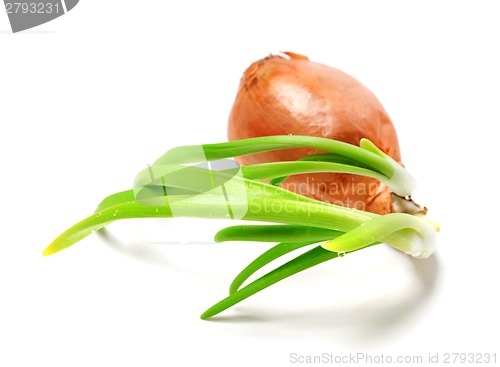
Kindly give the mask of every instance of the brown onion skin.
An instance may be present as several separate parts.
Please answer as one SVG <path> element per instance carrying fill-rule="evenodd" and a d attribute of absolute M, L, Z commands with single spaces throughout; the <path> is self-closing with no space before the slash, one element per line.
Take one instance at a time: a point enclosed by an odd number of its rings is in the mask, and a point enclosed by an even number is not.
<path fill-rule="evenodd" d="M 289 134 L 315 136 L 343 141 L 358 146 L 361 138 L 367 138 L 400 163 L 400 152 L 396 132 L 388 115 L 374 94 L 353 77 L 333 67 L 309 61 L 305 56 L 287 52 L 285 56 L 271 56 L 253 63 L 245 72 L 241 80 L 238 92 L 229 117 L 228 132 L 229 141 L 254 137 Z M 381 214 L 392 213 L 391 195 L 386 186 L 374 179 L 348 174 L 328 173 L 293 175 L 283 183 L 282 187 L 306 196 L 326 202 Z M 302 157 L 320 152 L 313 149 L 295 148 L 251 155 L 238 158 L 238 162 L 243 165 L 268 162 L 297 160 Z"/>

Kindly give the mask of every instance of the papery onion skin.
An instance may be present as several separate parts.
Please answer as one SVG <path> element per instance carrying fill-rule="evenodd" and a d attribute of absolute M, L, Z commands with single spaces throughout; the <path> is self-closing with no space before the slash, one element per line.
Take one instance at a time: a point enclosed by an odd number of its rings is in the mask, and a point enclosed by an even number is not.
<path fill-rule="evenodd" d="M 309 61 L 307 57 L 289 52 L 284 55 L 271 56 L 253 63 L 245 72 L 241 80 L 238 92 L 229 117 L 228 132 L 229 141 L 254 137 L 291 134 L 323 137 L 343 141 L 357 146 L 362 138 L 368 139 L 390 156 L 400 163 L 400 152 L 396 131 L 387 113 L 375 95 L 358 81 L 349 75 L 333 67 Z M 282 187 L 306 196 L 326 202 L 381 214 L 392 213 L 391 195 L 386 186 L 374 179 L 349 174 L 329 173 L 296 175 L 289 178 L 283 183 Z M 307 155 L 320 152 L 312 149 L 298 148 L 262 153 L 238 158 L 238 162 L 243 165 L 268 162 L 296 160 Z"/>

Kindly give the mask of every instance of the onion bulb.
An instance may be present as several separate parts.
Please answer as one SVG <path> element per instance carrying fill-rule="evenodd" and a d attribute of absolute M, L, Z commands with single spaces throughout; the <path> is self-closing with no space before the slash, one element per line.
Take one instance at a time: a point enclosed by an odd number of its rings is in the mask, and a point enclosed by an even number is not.
<path fill-rule="evenodd" d="M 228 126 L 228 139 L 232 140 L 275 135 L 305 135 L 334 139 L 358 146 L 361 139 L 366 138 L 372 141 L 377 147 L 400 163 L 401 159 L 396 131 L 386 111 L 373 93 L 353 77 L 333 67 L 310 61 L 307 57 L 286 51 L 283 55 L 273 55 L 253 63 L 244 73 L 230 114 Z M 325 202 L 382 214 L 393 212 L 391 194 L 385 185 L 374 179 L 350 174 L 336 173 L 315 173 L 291 176 L 281 186 L 286 189 Z M 266 152 L 237 158 L 241 165 L 294 160 L 320 152 L 306 147 Z"/>

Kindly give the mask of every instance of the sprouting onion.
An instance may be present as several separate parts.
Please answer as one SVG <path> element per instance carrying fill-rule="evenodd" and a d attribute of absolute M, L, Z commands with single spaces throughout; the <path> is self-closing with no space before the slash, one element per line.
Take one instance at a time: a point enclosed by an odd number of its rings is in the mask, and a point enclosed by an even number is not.
<path fill-rule="evenodd" d="M 225 228 L 216 234 L 215 241 L 258 241 L 278 243 L 247 266 L 232 282 L 229 296 L 202 314 L 201 318 L 209 318 L 267 287 L 285 278 L 323 262 L 364 248 L 384 242 L 401 251 L 416 257 L 429 257 L 433 251 L 436 226 L 422 214 L 394 213 L 382 216 L 376 214 L 325 203 L 277 187 L 285 176 L 318 172 L 342 172 L 375 178 L 385 183 L 400 199 L 411 195 L 415 182 L 403 167 L 375 147 L 370 141 L 363 139 L 359 147 L 327 139 L 304 136 L 272 136 L 215 144 L 178 147 L 169 151 L 152 165 L 138 174 L 133 189 L 110 195 L 99 204 L 95 213 L 64 232 L 45 249 L 43 255 L 50 255 L 70 246 L 96 231 L 117 220 L 132 218 L 185 217 L 237 219 L 275 223 L 274 225 L 242 225 Z M 327 151 L 295 162 L 277 162 L 240 167 L 226 158 L 295 147 L 308 147 Z M 258 270 L 280 257 L 300 248 L 318 244 L 308 251 L 243 287 L 244 283 Z M 261 181 L 273 179 L 269 184 Z"/>

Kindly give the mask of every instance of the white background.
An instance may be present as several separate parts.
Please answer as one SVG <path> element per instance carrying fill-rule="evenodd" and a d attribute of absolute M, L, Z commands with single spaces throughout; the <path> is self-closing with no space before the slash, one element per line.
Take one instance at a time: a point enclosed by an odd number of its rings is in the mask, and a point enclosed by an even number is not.
<path fill-rule="evenodd" d="M 499 7 L 497 1 L 267 1 L 186 1 L 182 2 L 110 0 L 100 1 L 83 0 L 68 15 L 24 33 L 11 34 L 6 14 L 0 14 L 1 237 L 0 272 L 0 366 L 85 366 L 290 365 L 290 355 L 365 353 L 392 355 L 423 355 L 452 352 L 477 353 L 500 353 L 498 284 L 500 245 L 498 230 L 498 139 L 500 88 L 500 36 Z M 209 321 L 200 321 L 199 314 L 225 296 L 232 276 L 270 245 L 240 243 L 210 244 L 214 233 L 228 223 L 198 220 L 135 220 L 110 225 L 108 240 L 95 235 L 52 257 L 41 257 L 42 250 L 63 230 L 91 213 L 100 200 L 111 193 L 130 188 L 135 174 L 172 146 L 225 141 L 227 117 L 243 70 L 252 62 L 273 52 L 288 50 L 308 55 L 312 60 L 335 66 L 358 78 L 379 97 L 397 127 L 405 165 L 419 179 L 418 199 L 430 208 L 430 215 L 441 222 L 437 254 L 428 260 L 415 261 L 383 245 L 324 264 L 278 284 Z M 197 244 L 160 245 L 156 241 L 193 241 Z"/>

